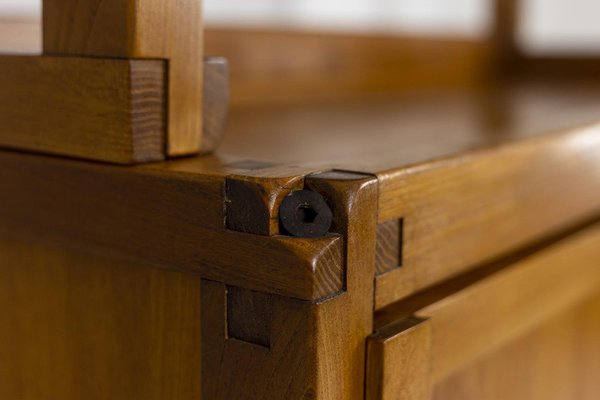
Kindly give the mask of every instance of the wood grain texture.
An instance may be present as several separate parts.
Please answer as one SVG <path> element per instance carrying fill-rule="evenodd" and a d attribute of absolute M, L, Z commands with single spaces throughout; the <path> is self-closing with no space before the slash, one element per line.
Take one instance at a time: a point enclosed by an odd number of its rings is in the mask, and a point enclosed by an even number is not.
<path fill-rule="evenodd" d="M 600 367 L 600 298 L 596 296 L 572 309 L 562 313 L 528 333 L 457 371 L 436 385 L 433 400 L 473 400 L 477 399 L 496 400 L 512 399 L 517 400 L 559 400 L 570 399 L 595 400 L 600 392 L 600 383 L 597 378 Z"/>
<path fill-rule="evenodd" d="M 43 45 L 45 54 L 58 55 L 76 55 L 133 58 L 156 58 L 168 60 L 168 134 L 167 151 L 170 156 L 186 155 L 198 152 L 202 147 L 203 46 L 201 2 L 197 0 L 51 0 L 43 0 Z"/>
<path fill-rule="evenodd" d="M 478 263 L 499 256 L 569 224 L 586 219 L 600 212 L 600 125 L 590 127 L 507 145 L 457 158 L 445 159 L 409 168 L 379 174 L 381 189 L 379 216 L 380 222 L 400 216 L 404 217 L 403 267 L 377 278 L 376 307 L 381 308 L 410 294 L 468 269 Z"/>
<path fill-rule="evenodd" d="M 413 318 L 399 322 L 377 332 L 368 338 L 368 349 L 366 395 L 366 400 L 430 400 L 432 392 L 430 379 L 431 359 L 431 324 L 427 321 Z"/>
<path fill-rule="evenodd" d="M 323 195 L 327 200 L 333 211 L 333 222 L 332 231 L 340 233 L 344 237 L 345 263 L 345 292 L 339 296 L 321 304 L 316 310 L 317 320 L 321 328 L 317 342 L 318 362 L 317 374 L 323 378 L 322 386 L 315 397 L 326 399 L 364 399 L 366 351 L 366 338 L 373 330 L 373 288 L 375 256 L 376 218 L 377 208 L 376 201 L 378 194 L 377 180 L 373 176 L 352 172 L 332 171 L 306 176 L 306 187 Z"/>
<path fill-rule="evenodd" d="M 314 239 L 302 239 L 278 236 L 271 237 L 228 231 L 224 228 L 224 178 L 210 175 L 192 175 L 151 168 L 102 165 L 31 155 L 0 152 L 0 180 L 6 189 L 0 197 L 0 229 L 10 230 L 63 246 L 163 267 L 196 273 L 203 277 L 250 289 L 312 300 L 336 293 L 343 288 L 343 245 L 340 236 L 334 234 Z"/>
<path fill-rule="evenodd" d="M 344 238 L 346 255 L 346 286 L 344 291 L 335 296 L 313 302 L 302 301 L 269 294 L 270 313 L 249 312 L 246 316 L 248 326 L 256 325 L 254 318 L 267 319 L 261 325 L 269 327 L 269 346 L 257 345 L 251 341 L 227 337 L 226 315 L 237 312 L 227 309 L 227 287 L 223 283 L 203 281 L 203 344 L 203 397 L 213 399 L 355 399 L 363 398 L 364 382 L 365 338 L 372 330 L 372 303 L 376 198 L 376 182 L 373 178 L 358 174 L 331 173 L 311 176 L 306 179 L 307 188 L 321 192 L 330 200 L 336 220 L 335 228 Z"/>
<path fill-rule="evenodd" d="M 408 304 L 407 313 L 413 313 L 430 321 L 433 333 L 431 350 L 432 360 L 431 379 L 434 384 L 440 382 L 478 359 L 515 340 L 565 312 L 573 310 L 582 302 L 597 295 L 600 291 L 600 275 L 597 262 L 600 258 L 600 227 L 596 224 L 553 245 L 528 256 L 510 266 L 472 284 L 464 289 L 431 304 L 414 309 Z"/>
<path fill-rule="evenodd" d="M 134 399 L 157 400 L 171 399 L 196 400 L 200 398 L 200 279 L 189 275 L 150 267 L 145 265 L 43 245 L 2 233 L 0 237 L 0 385 L 0 398 L 26 400 L 53 399 L 127 400 Z"/>
<path fill-rule="evenodd" d="M 165 103 L 165 65 L 162 61 L 139 60 L 121 60 L 89 58 L 2 56 L 0 60 L 0 121 L 0 146 L 125 164 L 164 159 L 165 114 L 163 110 Z"/>

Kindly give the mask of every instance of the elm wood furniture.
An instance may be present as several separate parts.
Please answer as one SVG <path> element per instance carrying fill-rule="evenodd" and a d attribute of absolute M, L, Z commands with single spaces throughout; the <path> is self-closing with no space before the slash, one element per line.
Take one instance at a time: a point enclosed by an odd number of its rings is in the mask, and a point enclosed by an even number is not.
<path fill-rule="evenodd" d="M 203 49 L 201 1 L 197 0 L 57 0 L 43 0 L 43 42 L 44 54 L 55 55 L 160 59 L 168 60 L 167 82 L 168 86 L 168 104 L 167 155 L 172 156 L 193 154 L 203 150 L 201 110 L 202 106 Z"/>
<path fill-rule="evenodd" d="M 465 91 L 317 103 L 234 106 L 224 142 L 214 155 L 125 167 L 38 154 L 43 150 L 24 143 L 20 151 L 0 150 L 0 399 L 597 399 L 600 393 L 597 375 L 600 363 L 600 86 L 529 80 Z M 224 82 L 222 73 L 205 79 L 213 88 L 214 103 L 204 101 L 204 114 L 217 131 L 223 126 Z M 168 64 L 163 54 L 160 60 L 119 60 L 121 79 L 126 82 L 135 63 Z M 119 26 L 140 41 L 127 16 Z M 112 9 L 98 13 L 99 27 Z M 88 58 L 69 55 L 71 62 Z M 130 101 L 124 88 L 122 103 Z"/>
<path fill-rule="evenodd" d="M 10 399 L 166 399 L 339 399 L 352 398 L 387 399 L 506 398 L 595 399 L 600 391 L 598 384 L 600 265 L 600 129 L 598 125 L 599 88 L 555 85 L 543 86 L 520 85 L 497 92 L 390 98 L 360 103 L 353 101 L 297 106 L 233 108 L 226 139 L 214 155 L 127 167 L 7 151 L 0 152 L 0 261 L 0 324 L 9 328 L 0 330 L 0 397 Z M 303 190 L 324 198 L 332 213 L 331 229 L 321 237 L 292 237 L 282 228 L 280 206 L 291 193 Z M 317 220 L 309 201 L 295 215 L 307 225 Z"/>
<path fill-rule="evenodd" d="M 218 59 L 203 59 L 200 1 L 171 2 L 147 0 L 83 1 L 45 0 L 43 4 L 43 56 L 0 56 L 0 72 L 3 91 L 0 95 L 0 117 L 5 123 L 0 132 L 0 146 L 124 164 L 163 160 L 168 157 L 210 152 L 218 145 L 226 113 L 220 103 L 227 104 L 226 65 Z M 206 111 L 209 126 L 203 130 L 202 121 Z M 210 96 L 206 103 L 202 101 L 204 91 Z M 206 78 L 210 87 L 202 88 Z M 37 115 L 33 122 L 29 115 Z M 209 69 L 203 73 L 205 63 Z"/>

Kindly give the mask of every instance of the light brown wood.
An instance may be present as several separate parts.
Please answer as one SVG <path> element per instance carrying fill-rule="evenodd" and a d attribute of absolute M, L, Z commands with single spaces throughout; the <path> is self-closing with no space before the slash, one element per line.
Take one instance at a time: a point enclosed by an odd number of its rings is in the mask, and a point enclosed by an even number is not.
<path fill-rule="evenodd" d="M 343 245 L 339 235 L 333 234 L 321 238 L 306 239 L 281 236 L 269 237 L 226 230 L 224 224 L 224 177 L 178 173 L 147 167 L 121 167 L 0 151 L 0 180 L 7 189 L 0 197 L 0 229 L 17 232 L 62 246 L 197 274 L 203 277 L 250 289 L 285 295 L 307 300 L 318 299 L 337 292 L 343 288 Z"/>
<path fill-rule="evenodd" d="M 600 257 L 600 226 L 595 224 L 552 245 L 544 248 L 485 278 L 476 281 L 464 289 L 424 306 L 417 302 L 407 302 L 404 310 L 397 309 L 398 319 L 414 314 L 429 321 L 433 332 L 431 350 L 431 377 L 422 376 L 434 384 L 440 382 L 478 359 L 515 340 L 565 312 L 575 309 L 582 302 L 600 293 L 600 274 L 598 268 Z"/>
<path fill-rule="evenodd" d="M 163 160 L 164 154 L 165 116 L 163 110 L 165 103 L 165 65 L 162 61 L 139 60 L 121 60 L 89 58 L 2 56 L 0 60 L 0 121 L 0 146 L 125 164 L 130 163 Z"/>
<path fill-rule="evenodd" d="M 368 339 L 368 349 L 366 395 L 366 400 L 396 400 L 400 399 L 423 400 L 430 400 L 432 388 L 429 380 L 431 365 L 431 324 L 427 321 L 415 318 L 400 321 L 379 331 Z"/>
<path fill-rule="evenodd" d="M 563 400 L 567 399 L 596 400 L 600 391 L 600 383 L 598 379 L 600 364 L 600 297 L 596 297 L 558 315 L 528 333 L 468 365 L 436 384 L 433 400 L 506 400 Z"/>
<path fill-rule="evenodd" d="M 443 160 L 409 168 L 379 174 L 381 192 L 379 214 L 380 223 L 392 218 L 404 217 L 403 267 L 377 278 L 376 307 L 381 308 L 401 298 L 468 269 L 483 261 L 499 256 L 544 235 L 600 212 L 600 125 L 479 152 L 463 157 Z"/>
<path fill-rule="evenodd" d="M 402 252 L 403 244 L 403 220 L 393 220 L 382 224 L 378 224 L 377 228 L 376 247 L 376 263 L 375 267 L 377 275 L 381 275 L 401 267 L 403 260 Z"/>
<path fill-rule="evenodd" d="M 51 399 L 127 400 L 131 399 L 160 400 L 169 399 L 196 400 L 200 398 L 200 281 L 197 277 L 97 255 L 91 255 L 41 244 L 1 232 L 0 237 L 0 380 L 0 398 L 5 399 L 34 400 Z"/>
<path fill-rule="evenodd" d="M 202 142 L 203 46 L 201 0 L 125 0 L 43 0 L 43 39 L 44 53 L 54 55 L 77 55 L 134 58 L 156 58 L 168 60 L 168 130 L 167 153 L 171 156 L 190 154 L 203 150 Z"/>
<path fill-rule="evenodd" d="M 280 398 L 363 399 L 365 351 L 365 339 L 372 329 L 372 289 L 374 254 L 376 187 L 374 178 L 358 174 L 333 172 L 306 177 L 306 188 L 322 193 L 329 199 L 336 216 L 334 230 L 343 236 L 345 244 L 345 289 L 338 294 L 312 302 L 304 302 L 284 297 L 271 295 L 266 299 L 260 294 L 245 293 L 245 303 L 229 301 L 231 294 L 238 292 L 221 283 L 204 281 L 203 286 L 203 364 L 205 373 L 203 377 L 203 397 L 209 399 L 249 398 L 254 399 Z M 254 332 L 268 331 L 269 337 L 240 335 L 238 327 L 234 331 L 224 322 L 236 318 L 236 328 L 245 316 L 245 325 L 259 326 Z M 253 304 L 246 315 L 242 316 L 237 308 L 249 303 Z M 269 218 L 258 213 L 258 218 Z"/>

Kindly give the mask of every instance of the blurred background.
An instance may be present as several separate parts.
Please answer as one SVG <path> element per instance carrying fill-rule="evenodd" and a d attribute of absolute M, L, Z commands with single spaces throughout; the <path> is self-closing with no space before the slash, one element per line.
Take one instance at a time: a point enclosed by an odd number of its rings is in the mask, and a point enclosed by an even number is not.
<path fill-rule="evenodd" d="M 595 0 L 281 0 L 205 0 L 206 54 L 223 55 L 231 60 L 233 104 L 258 103 L 359 96 L 428 88 L 477 87 L 516 71 L 533 76 L 553 74 L 558 80 L 565 74 L 590 77 L 600 70 L 596 57 L 600 56 L 600 2 Z M 39 52 L 41 48 L 41 0 L 0 0 L 0 52 Z"/>

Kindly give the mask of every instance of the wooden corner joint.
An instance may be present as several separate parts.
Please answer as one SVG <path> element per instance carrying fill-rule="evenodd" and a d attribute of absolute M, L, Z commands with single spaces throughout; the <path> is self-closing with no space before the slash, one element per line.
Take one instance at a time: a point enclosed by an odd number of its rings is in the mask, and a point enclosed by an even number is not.
<path fill-rule="evenodd" d="M 269 244 L 281 242 L 300 259 L 305 260 L 304 266 L 312 271 L 323 270 L 320 264 L 337 267 L 335 285 L 327 286 L 328 279 L 312 276 L 313 281 L 321 289 L 319 298 L 310 299 L 250 291 L 203 279 L 202 296 L 202 336 L 204 348 L 210 350 L 203 353 L 203 369 L 213 372 L 204 377 L 202 384 L 204 397 L 214 399 L 245 398 L 323 398 L 339 399 L 361 397 L 364 390 L 365 364 L 365 338 L 372 333 L 373 322 L 375 238 L 377 211 L 377 179 L 370 175 L 333 171 L 303 176 L 276 179 L 234 176 L 228 179 L 225 198 L 226 224 L 232 234 L 243 235 L 231 229 L 245 229 L 249 240 L 260 238 Z M 332 217 L 328 233 L 320 237 L 300 237 L 285 235 L 279 224 L 282 203 L 294 192 L 306 191 L 318 194 L 327 204 Z M 303 286 L 307 279 L 290 279 L 290 274 L 297 273 L 298 265 L 291 269 L 285 263 L 275 260 L 273 280 L 287 281 Z M 305 193 L 295 205 L 301 206 L 305 200 L 317 210 L 322 210 L 311 202 L 318 198 Z M 243 385 L 236 382 L 254 382 L 251 395 Z M 273 262 L 273 254 L 263 254 L 263 261 Z M 326 241 L 333 240 L 329 246 L 336 251 L 327 251 Z M 305 209 L 297 212 L 304 218 Z"/>
<path fill-rule="evenodd" d="M 131 164 L 163 160 L 170 157 L 210 153 L 216 149 L 224 132 L 229 100 L 228 63 L 223 57 L 204 57 L 201 0 L 164 1 L 160 0 L 43 0 L 43 56 L 0 56 L 0 121 L 0 147 L 4 147 L 121 164 Z"/>
<path fill-rule="evenodd" d="M 356 193 L 366 186 L 372 185 L 377 180 L 370 175 L 340 171 L 331 171 L 305 176 L 293 176 L 278 178 L 231 176 L 226 179 L 225 188 L 225 227 L 229 230 L 271 237 L 282 244 L 301 260 L 304 281 L 303 285 L 307 290 L 303 299 L 317 301 L 332 297 L 346 290 L 346 256 L 348 236 L 347 222 L 356 205 Z M 282 273 L 288 269 L 282 267 Z"/>
<path fill-rule="evenodd" d="M 0 120 L 4 121 L 0 129 L 0 147 L 5 147 L 121 164 L 130 164 L 164 160 L 168 156 L 169 140 L 174 139 L 168 133 L 169 110 L 168 73 L 167 59 L 153 59 L 64 56 L 6 56 L 0 56 Z M 222 137 L 227 119 L 229 97 L 227 61 L 223 58 L 211 57 L 205 59 L 204 106 L 196 112 L 204 115 L 202 152 L 210 152 L 216 149 Z"/>

